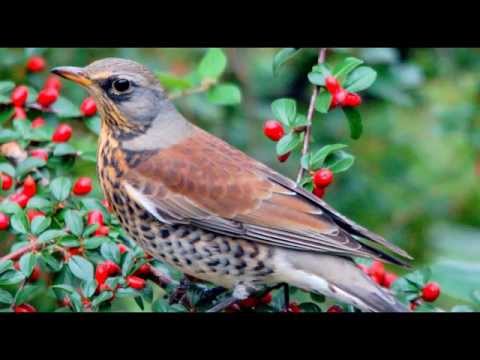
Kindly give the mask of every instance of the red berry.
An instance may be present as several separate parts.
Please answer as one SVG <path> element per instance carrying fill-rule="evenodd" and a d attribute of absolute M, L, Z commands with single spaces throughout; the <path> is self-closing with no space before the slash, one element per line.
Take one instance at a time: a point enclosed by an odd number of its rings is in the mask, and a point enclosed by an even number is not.
<path fill-rule="evenodd" d="M 257 298 L 253 297 L 249 297 L 245 299 L 238 302 L 238 303 L 241 308 L 248 309 L 253 308 L 258 305 L 259 301 Z"/>
<path fill-rule="evenodd" d="M 10 199 L 11 201 L 16 203 L 22 208 L 24 208 L 27 204 L 30 198 L 22 192 L 18 192 L 16 193 L 11 195 Z"/>
<path fill-rule="evenodd" d="M 394 282 L 395 282 L 398 277 L 396 274 L 389 272 L 385 272 L 383 280 L 382 285 L 387 288 L 390 288 Z"/>
<path fill-rule="evenodd" d="M 33 197 L 36 194 L 37 190 L 36 183 L 32 176 L 30 176 L 30 175 L 26 177 L 23 183 L 23 187 L 22 192 L 24 194 L 29 198 Z"/>
<path fill-rule="evenodd" d="M 23 107 L 28 97 L 28 89 L 25 85 L 21 85 L 19 86 L 18 86 L 12 91 L 11 96 L 11 100 L 14 106 L 17 107 Z"/>
<path fill-rule="evenodd" d="M 327 187 L 333 182 L 334 176 L 333 172 L 330 169 L 326 168 L 321 168 L 314 173 L 313 178 L 313 182 L 315 187 L 318 188 L 325 188 Z"/>
<path fill-rule="evenodd" d="M 109 233 L 109 228 L 106 226 L 103 225 L 99 226 L 95 232 L 95 236 L 107 236 Z"/>
<path fill-rule="evenodd" d="M 11 188 L 13 184 L 13 180 L 11 176 L 7 174 L 3 173 L 0 173 L 1 180 L 2 184 L 2 190 L 6 191 L 10 189 Z"/>
<path fill-rule="evenodd" d="M 39 210 L 33 209 L 28 209 L 27 212 L 27 217 L 31 223 L 36 217 L 41 216 L 45 216 L 45 213 Z"/>
<path fill-rule="evenodd" d="M 58 98 L 59 94 L 57 90 L 54 88 L 43 88 L 39 93 L 37 97 L 37 103 L 46 108 L 53 104 Z"/>
<path fill-rule="evenodd" d="M 231 313 L 240 311 L 241 310 L 240 306 L 236 303 L 235 303 L 233 304 L 232 304 L 225 309 L 225 312 Z"/>
<path fill-rule="evenodd" d="M 151 271 L 151 267 L 150 265 L 145 263 L 138 268 L 133 275 L 138 276 L 145 276 L 149 275 Z"/>
<path fill-rule="evenodd" d="M 414 300 L 414 302 L 413 300 L 410 304 L 410 309 L 413 311 L 417 308 L 419 304 L 418 302 Z"/>
<path fill-rule="evenodd" d="M 16 107 L 15 106 L 14 111 L 13 119 L 16 120 L 26 119 L 27 116 L 25 110 L 21 107 Z"/>
<path fill-rule="evenodd" d="M 50 75 L 47 79 L 45 83 L 44 88 L 53 88 L 57 90 L 58 92 L 61 90 L 62 86 L 62 84 L 59 77 L 55 75 Z"/>
<path fill-rule="evenodd" d="M 17 313 L 32 313 L 37 312 L 37 309 L 31 305 L 29 304 L 21 304 L 14 307 L 14 312 Z"/>
<path fill-rule="evenodd" d="M 107 260 L 107 261 L 101 263 L 97 265 L 96 271 L 95 273 L 95 277 L 98 284 L 103 284 L 106 280 L 107 278 L 120 272 L 120 268 L 118 265 L 111 261 Z"/>
<path fill-rule="evenodd" d="M 104 224 L 104 220 L 103 213 L 99 210 L 93 210 L 87 213 L 87 224 L 90 225 L 95 224 L 102 225 Z"/>
<path fill-rule="evenodd" d="M 327 313 L 339 313 L 343 312 L 343 310 L 340 306 L 336 305 L 332 305 L 334 306 L 330 306 L 327 310 Z"/>
<path fill-rule="evenodd" d="M 362 102 L 361 96 L 355 93 L 347 93 L 347 94 L 344 101 L 344 106 L 352 107 L 356 107 L 360 105 Z"/>
<path fill-rule="evenodd" d="M 123 254 L 128 251 L 128 248 L 123 244 L 118 244 L 118 247 L 120 254 Z"/>
<path fill-rule="evenodd" d="M 381 284 L 383 283 L 383 279 L 385 274 L 385 270 L 384 265 L 383 263 L 377 260 L 376 260 L 374 261 L 373 261 L 369 269 L 369 274 L 376 283 Z"/>
<path fill-rule="evenodd" d="M 278 161 L 282 163 L 288 160 L 289 156 L 290 156 L 290 152 L 287 153 L 282 155 L 281 155 L 277 157 Z"/>
<path fill-rule="evenodd" d="M 422 298 L 424 301 L 431 302 L 435 301 L 439 296 L 440 294 L 440 286 L 435 282 L 429 282 L 423 287 L 422 292 Z"/>
<path fill-rule="evenodd" d="M 60 124 L 56 129 L 53 135 L 52 136 L 52 141 L 56 143 L 60 143 L 67 142 L 71 137 L 73 132 L 72 127 L 66 124 Z"/>
<path fill-rule="evenodd" d="M 41 274 L 41 270 L 39 266 L 40 265 L 36 265 L 33 270 L 29 278 L 27 279 L 31 282 L 35 282 L 40 278 Z"/>
<path fill-rule="evenodd" d="M 68 251 L 69 257 L 74 256 L 79 256 L 83 255 L 84 249 L 81 247 L 74 247 L 72 248 L 68 248 Z"/>
<path fill-rule="evenodd" d="M 290 303 L 288 307 L 288 312 L 295 313 L 300 313 L 301 311 L 301 309 L 297 303 Z"/>
<path fill-rule="evenodd" d="M 89 177 L 79 177 L 74 184 L 73 189 L 73 193 L 80 196 L 85 195 L 91 192 L 92 188 L 92 179 Z"/>
<path fill-rule="evenodd" d="M 145 280 L 139 277 L 135 276 L 131 275 L 133 276 L 127 276 L 126 281 L 127 279 L 127 285 L 132 288 L 135 289 L 140 290 L 144 288 L 146 283 Z"/>
<path fill-rule="evenodd" d="M 97 110 L 96 104 L 92 97 L 87 97 L 89 98 L 84 99 L 82 103 L 81 102 L 80 110 L 83 114 L 83 115 L 88 117 L 96 114 Z"/>
<path fill-rule="evenodd" d="M 60 306 L 65 307 L 70 307 L 72 303 L 71 300 L 69 296 L 65 296 L 60 302 Z"/>
<path fill-rule="evenodd" d="M 45 121 L 43 117 L 37 117 L 32 121 L 31 126 L 33 128 L 38 128 L 44 126 L 46 122 Z"/>
<path fill-rule="evenodd" d="M 337 79 L 333 76 L 327 76 L 325 79 L 325 86 L 327 89 L 332 95 L 337 93 L 341 88 L 341 86 Z"/>
<path fill-rule="evenodd" d="M 2 212 L 0 212 L 0 230 L 4 230 L 8 229 L 10 223 L 10 219 L 9 216 Z"/>
<path fill-rule="evenodd" d="M 313 190 L 313 194 L 320 198 L 324 198 L 323 197 L 325 194 L 325 188 L 319 188 L 315 187 Z"/>
<path fill-rule="evenodd" d="M 260 300 L 261 303 L 264 304 L 268 304 L 272 301 L 272 297 L 271 293 L 268 293 L 264 295 Z"/>
<path fill-rule="evenodd" d="M 332 101 L 330 107 L 332 109 L 338 106 L 343 106 L 344 104 L 344 102 L 348 92 L 346 90 L 342 89 L 341 89 L 334 93 L 332 97 Z"/>
<path fill-rule="evenodd" d="M 33 56 L 28 59 L 27 64 L 27 69 L 31 72 L 40 72 L 44 70 L 46 66 L 46 63 L 44 58 L 40 56 Z"/>
<path fill-rule="evenodd" d="M 30 152 L 31 157 L 35 157 L 41 159 L 45 160 L 43 161 L 48 161 L 48 157 L 49 157 L 48 151 L 44 149 L 35 149 Z"/>
<path fill-rule="evenodd" d="M 263 130 L 266 137 L 267 137 L 273 141 L 278 141 L 283 137 L 285 133 L 283 127 L 281 123 L 275 120 L 267 120 L 264 124 Z"/>

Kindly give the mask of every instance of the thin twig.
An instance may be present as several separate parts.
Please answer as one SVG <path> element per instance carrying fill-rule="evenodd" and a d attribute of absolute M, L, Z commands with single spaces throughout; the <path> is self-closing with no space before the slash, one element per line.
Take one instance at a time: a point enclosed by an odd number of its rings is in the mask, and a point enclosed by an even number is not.
<path fill-rule="evenodd" d="M 153 281 L 163 288 L 170 284 L 172 284 L 176 282 L 167 275 L 153 266 L 151 266 L 151 274 L 153 275 L 154 279 L 151 280 Z"/>
<path fill-rule="evenodd" d="M 38 243 L 40 242 L 36 241 L 31 243 L 30 244 L 20 248 L 15 251 L 8 254 L 1 258 L 0 259 L 0 263 L 5 261 L 12 260 L 16 260 L 26 253 L 33 251 L 35 251 L 48 244 L 48 242 Z"/>
<path fill-rule="evenodd" d="M 315 108 L 315 104 L 318 94 L 318 86 L 315 85 L 313 89 L 312 95 L 310 99 L 310 102 L 307 117 L 307 122 L 305 130 L 303 146 L 302 151 L 302 156 L 308 153 L 311 138 L 311 134 L 312 120 Z M 318 64 L 322 64 L 325 60 L 326 48 L 321 48 L 319 51 Z M 297 186 L 301 181 L 304 174 L 304 169 L 301 165 L 297 177 Z"/>
<path fill-rule="evenodd" d="M 173 94 L 172 94 L 167 97 L 171 100 L 174 100 L 178 98 L 187 96 L 208 91 L 216 82 L 215 80 L 208 80 L 208 79 L 204 81 L 197 87 L 189 89 Z"/>

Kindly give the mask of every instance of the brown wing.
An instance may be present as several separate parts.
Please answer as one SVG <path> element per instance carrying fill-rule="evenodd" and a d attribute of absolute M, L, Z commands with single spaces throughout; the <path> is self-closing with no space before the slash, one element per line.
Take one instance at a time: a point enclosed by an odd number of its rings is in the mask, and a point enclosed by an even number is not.
<path fill-rule="evenodd" d="M 342 255 L 374 257 L 397 263 L 403 263 L 386 253 L 355 239 L 352 235 L 361 236 L 387 247 L 395 253 L 404 257 L 410 257 L 407 253 L 344 217 L 318 198 L 296 186 L 294 182 L 251 158 L 217 138 L 197 128 L 194 135 L 173 146 L 160 151 L 128 172 L 124 185 L 131 196 L 162 221 L 170 223 L 187 223 L 219 233 L 278 246 L 307 251 L 329 252 Z"/>

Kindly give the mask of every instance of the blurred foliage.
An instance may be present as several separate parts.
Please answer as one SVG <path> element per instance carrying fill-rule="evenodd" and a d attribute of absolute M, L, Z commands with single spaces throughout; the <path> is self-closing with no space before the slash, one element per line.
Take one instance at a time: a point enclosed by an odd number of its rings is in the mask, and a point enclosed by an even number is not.
<path fill-rule="evenodd" d="M 404 248 L 415 257 L 414 267 L 432 266 L 432 279 L 441 284 L 443 292 L 437 305 L 449 309 L 457 303 L 474 305 L 473 291 L 480 288 L 480 133 L 480 49 L 425 49 L 369 48 L 349 49 L 339 48 L 327 53 L 329 61 L 334 63 L 347 55 L 358 56 L 378 72 L 377 82 L 366 92 L 361 110 L 364 121 L 364 134 L 360 140 L 351 140 L 340 109 L 333 111 L 324 118 L 316 115 L 312 134 L 318 143 L 345 143 L 356 158 L 355 164 L 348 173 L 338 176 L 325 200 L 348 216 Z M 272 117 L 270 105 L 275 98 L 288 97 L 296 98 L 300 107 L 307 106 L 311 88 L 307 76 L 316 60 L 316 49 L 303 49 L 302 55 L 291 59 L 279 69 L 277 77 L 272 74 L 272 61 L 277 49 L 226 49 L 229 65 L 223 77 L 225 81 L 239 84 L 242 92 L 241 105 L 217 106 L 207 100 L 207 93 L 176 99 L 177 105 L 187 118 L 290 177 L 295 178 L 300 160 L 296 153 L 284 164 L 277 163 L 274 144 L 262 135 L 262 122 Z M 34 53 L 40 53 L 48 59 L 50 67 L 65 65 L 82 66 L 103 57 L 121 57 L 136 60 L 158 72 L 184 76 L 192 71 L 205 53 L 205 49 L 69 49 L 0 49 L 0 80 L 19 80 L 23 78 L 25 58 Z M 76 129 L 76 135 L 71 142 L 76 148 L 94 152 L 92 133 L 78 134 L 83 129 Z M 81 88 L 65 81 L 63 93 L 77 106 L 86 95 Z M 78 164 L 72 176 L 86 175 L 95 176 L 95 163 L 85 161 Z"/>

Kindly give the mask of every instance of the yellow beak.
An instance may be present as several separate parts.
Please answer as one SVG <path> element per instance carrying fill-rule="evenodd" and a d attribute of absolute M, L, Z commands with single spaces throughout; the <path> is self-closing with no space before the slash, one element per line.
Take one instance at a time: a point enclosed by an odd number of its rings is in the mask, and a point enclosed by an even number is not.
<path fill-rule="evenodd" d="M 85 72 L 82 68 L 76 67 L 64 66 L 66 67 L 57 67 L 51 70 L 51 72 L 66 79 L 73 81 L 83 86 L 87 87 L 92 84 L 92 80 L 87 76 Z"/>

